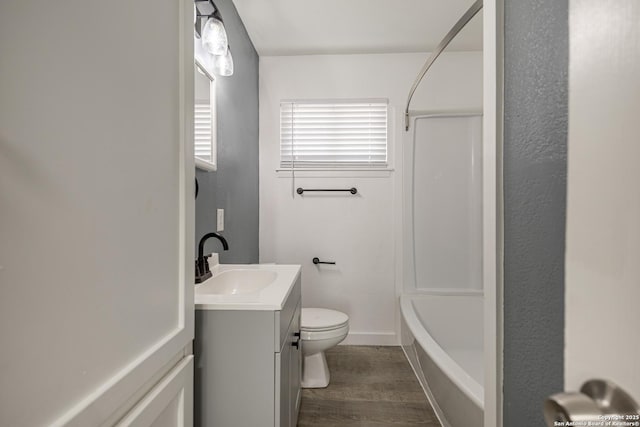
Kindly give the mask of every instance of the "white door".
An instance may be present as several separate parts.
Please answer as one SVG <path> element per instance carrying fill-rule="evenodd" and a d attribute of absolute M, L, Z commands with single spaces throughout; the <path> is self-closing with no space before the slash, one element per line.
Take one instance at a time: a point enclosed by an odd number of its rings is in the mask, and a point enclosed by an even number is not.
<path fill-rule="evenodd" d="M 584 381 L 591 378 L 601 378 L 613 381 L 640 400 L 640 217 L 640 3 L 636 0 L 570 0 L 569 132 L 568 155 L 568 194 L 566 272 L 566 312 L 565 385 L 566 390 L 577 390 Z"/>
<path fill-rule="evenodd" d="M 188 347 L 193 337 L 193 171 L 191 125 L 193 98 L 193 3 L 189 0 L 119 0 L 97 1 L 73 0 L 2 0 L 0 10 L 0 425 L 13 427 L 51 425 L 100 426 L 121 422 L 125 425 L 189 425 L 191 414 L 192 361 Z"/>

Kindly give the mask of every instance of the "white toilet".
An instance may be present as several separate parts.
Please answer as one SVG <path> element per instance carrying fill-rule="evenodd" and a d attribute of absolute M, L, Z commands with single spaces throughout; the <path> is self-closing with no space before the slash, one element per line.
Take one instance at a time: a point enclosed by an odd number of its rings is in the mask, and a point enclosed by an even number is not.
<path fill-rule="evenodd" d="M 302 388 L 323 388 L 328 386 L 330 379 L 330 375 L 325 355 L 325 351 L 335 346 L 345 339 L 349 330 L 349 317 L 342 312 L 321 308 L 302 308 L 301 317 L 301 334 L 303 359 L 302 378 Z"/>

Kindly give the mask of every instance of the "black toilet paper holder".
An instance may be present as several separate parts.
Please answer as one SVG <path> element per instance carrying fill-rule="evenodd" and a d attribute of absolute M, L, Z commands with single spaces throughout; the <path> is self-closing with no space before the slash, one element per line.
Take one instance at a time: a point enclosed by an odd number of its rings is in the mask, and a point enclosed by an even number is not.
<path fill-rule="evenodd" d="M 326 264 L 335 265 L 336 263 L 337 262 L 329 261 L 319 261 L 321 260 L 317 257 L 314 257 L 312 260 L 313 264 Z"/>

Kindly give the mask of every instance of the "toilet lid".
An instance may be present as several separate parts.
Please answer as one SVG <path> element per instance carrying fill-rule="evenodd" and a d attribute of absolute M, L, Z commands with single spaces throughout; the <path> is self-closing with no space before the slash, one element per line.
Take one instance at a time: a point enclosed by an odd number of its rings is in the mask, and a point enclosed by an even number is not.
<path fill-rule="evenodd" d="M 302 308 L 301 313 L 301 329 L 308 331 L 317 331 L 335 329 L 342 327 L 348 323 L 349 317 L 344 313 L 335 310 L 320 308 Z"/>

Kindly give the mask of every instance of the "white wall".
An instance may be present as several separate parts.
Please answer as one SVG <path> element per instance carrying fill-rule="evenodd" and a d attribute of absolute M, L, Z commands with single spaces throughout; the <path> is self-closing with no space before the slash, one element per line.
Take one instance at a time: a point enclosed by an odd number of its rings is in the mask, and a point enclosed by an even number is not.
<path fill-rule="evenodd" d="M 428 53 L 405 54 L 260 57 L 260 262 L 294 263 L 303 265 L 303 307 L 316 306 L 342 310 L 350 316 L 351 332 L 345 343 L 362 344 L 396 344 L 397 319 L 396 286 L 401 281 L 399 264 L 402 225 L 400 219 L 402 172 L 403 111 L 408 91 Z M 390 170 L 364 173 L 342 172 L 296 173 L 295 187 L 358 187 L 358 195 L 294 195 L 290 173 L 276 172 L 279 165 L 279 103 L 285 99 L 337 99 L 387 98 L 390 106 Z M 482 52 L 444 53 L 426 77 L 414 98 L 412 109 L 439 111 L 462 110 L 480 110 L 482 105 Z M 337 263 L 335 267 L 312 265 L 311 260 L 314 256 Z"/>
<path fill-rule="evenodd" d="M 613 380 L 640 401 L 640 339 L 637 332 L 640 321 L 640 193 L 639 189 L 640 129 L 640 59 L 638 52 L 640 4 L 632 0 L 594 2 L 577 0 L 570 2 L 569 130 L 568 165 L 565 331 L 565 389 L 574 390 L 591 377 Z M 592 52 L 602 52 L 596 59 Z"/>

